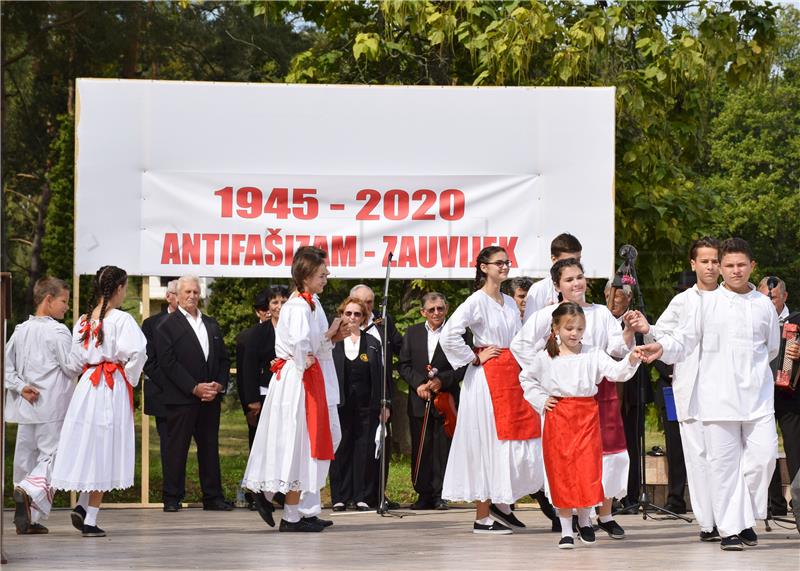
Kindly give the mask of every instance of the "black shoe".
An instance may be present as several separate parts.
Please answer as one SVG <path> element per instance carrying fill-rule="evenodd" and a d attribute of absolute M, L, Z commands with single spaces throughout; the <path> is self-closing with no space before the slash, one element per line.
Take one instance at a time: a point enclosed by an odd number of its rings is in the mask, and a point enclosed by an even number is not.
<path fill-rule="evenodd" d="M 574 539 L 569 536 L 565 537 L 562 537 L 558 544 L 559 549 L 574 549 Z"/>
<path fill-rule="evenodd" d="M 387 498 L 385 498 L 385 506 L 386 508 L 391 510 L 395 510 L 400 508 L 400 504 Z"/>
<path fill-rule="evenodd" d="M 95 525 L 94 526 L 88 525 L 83 525 L 82 530 L 82 537 L 106 537 L 106 532 Z"/>
<path fill-rule="evenodd" d="M 419 498 L 417 501 L 410 505 L 410 509 L 415 510 L 428 510 L 435 509 L 436 505 L 434 501 L 430 499 L 423 498 Z"/>
<path fill-rule="evenodd" d="M 552 521 L 558 521 L 558 515 L 550 502 L 544 492 L 540 490 L 540 491 L 535 494 L 530 494 L 531 498 L 537 501 L 543 514 L 546 517 Z"/>
<path fill-rule="evenodd" d="M 593 528 L 590 524 L 589 526 L 579 527 L 579 537 L 581 541 L 584 545 L 594 545 L 596 540 L 595 532 Z"/>
<path fill-rule="evenodd" d="M 722 550 L 731 551 L 743 551 L 743 545 L 741 540 L 737 535 L 733 535 L 722 538 L 720 542 L 720 546 Z"/>
<path fill-rule="evenodd" d="M 355 507 L 355 510 L 361 512 L 365 512 L 370 511 L 374 508 L 372 508 L 364 502 L 358 502 Z"/>
<path fill-rule="evenodd" d="M 440 499 L 436 501 L 434 508 L 436 510 L 443 511 L 448 510 L 450 509 L 449 504 L 447 500 Z"/>
<path fill-rule="evenodd" d="M 346 511 L 346 504 L 342 502 L 338 502 L 334 504 L 333 503 L 332 510 L 334 512 L 342 512 Z"/>
<path fill-rule="evenodd" d="M 562 527 L 560 519 L 557 518 L 551 521 L 551 532 L 555 532 L 559 533 L 562 531 Z"/>
<path fill-rule="evenodd" d="M 784 517 L 788 515 L 788 511 L 786 507 L 778 507 L 774 508 L 769 508 L 768 513 L 768 519 L 772 519 L 774 517 Z"/>
<path fill-rule="evenodd" d="M 17 534 L 27 534 L 31 525 L 31 519 L 30 498 L 23 488 L 16 486 L 13 491 L 13 497 L 15 504 L 15 511 L 13 520 L 15 525 Z"/>
<path fill-rule="evenodd" d="M 29 535 L 44 534 L 49 534 L 49 529 L 42 525 L 38 523 L 31 523 L 25 532 L 21 532 L 17 528 L 17 534 L 20 535 L 25 534 Z"/>
<path fill-rule="evenodd" d="M 234 509 L 234 505 L 230 502 L 223 499 L 217 499 L 206 502 L 203 502 L 203 510 L 208 511 L 231 511 Z"/>
<path fill-rule="evenodd" d="M 324 529 L 321 525 L 308 521 L 302 517 L 298 522 L 292 523 L 285 520 L 281 519 L 279 527 L 279 532 L 320 532 Z"/>
<path fill-rule="evenodd" d="M 613 539 L 624 539 L 625 535 L 624 529 L 614 520 L 604 523 L 598 519 L 597 523 L 599 528 L 607 533 Z"/>
<path fill-rule="evenodd" d="M 579 531 L 579 526 L 578 519 L 577 515 L 573 515 L 572 518 L 572 528 L 574 533 L 578 533 Z"/>
<path fill-rule="evenodd" d="M 258 509 L 255 501 L 253 500 L 248 502 L 247 501 L 247 506 L 246 506 L 249 511 L 257 511 Z"/>
<path fill-rule="evenodd" d="M 674 504 L 669 502 L 663 506 L 663 509 L 676 514 L 686 514 L 687 512 L 685 504 L 684 505 Z"/>
<path fill-rule="evenodd" d="M 628 500 L 624 499 L 622 502 L 622 508 L 617 513 L 628 515 L 633 515 L 638 514 L 639 510 L 639 506 L 638 502 Z"/>
<path fill-rule="evenodd" d="M 748 528 L 741 531 L 738 535 L 741 541 L 747 546 L 756 546 L 758 543 L 758 537 L 756 533 L 753 528 Z"/>
<path fill-rule="evenodd" d="M 510 528 L 497 521 L 493 521 L 491 525 L 485 525 L 474 522 L 473 529 L 473 533 L 478 534 L 501 535 L 506 535 L 514 533 Z"/>
<path fill-rule="evenodd" d="M 72 526 L 79 531 L 83 531 L 83 526 L 86 514 L 85 508 L 79 505 L 77 505 L 71 512 L 70 514 Z"/>
<path fill-rule="evenodd" d="M 259 493 L 254 496 L 254 503 L 259 514 L 263 521 L 271 527 L 275 526 L 274 516 L 273 518 L 274 506 L 262 493 Z"/>
<path fill-rule="evenodd" d="M 179 502 L 168 501 L 170 502 L 164 502 L 163 508 L 163 512 L 172 513 L 177 512 L 181 510 L 181 506 Z"/>
<path fill-rule="evenodd" d="M 524 528 L 526 527 L 524 523 L 519 520 L 513 513 L 505 514 L 494 504 L 490 504 L 490 515 L 493 519 L 498 520 L 505 525 L 509 527 Z"/>
<path fill-rule="evenodd" d="M 701 529 L 700 536 L 700 541 L 707 542 L 713 542 L 720 541 L 721 539 L 716 526 L 710 532 L 702 531 Z"/>
<path fill-rule="evenodd" d="M 317 516 L 313 516 L 311 517 L 303 517 L 302 519 L 306 521 L 320 526 L 326 528 L 332 526 L 334 522 L 330 520 L 321 519 Z"/>

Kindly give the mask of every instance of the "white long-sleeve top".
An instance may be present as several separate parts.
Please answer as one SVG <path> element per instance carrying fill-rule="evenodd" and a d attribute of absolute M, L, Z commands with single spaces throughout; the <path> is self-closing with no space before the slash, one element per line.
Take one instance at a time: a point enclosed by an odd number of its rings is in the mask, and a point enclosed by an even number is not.
<path fill-rule="evenodd" d="M 686 360 L 696 348 L 699 353 L 697 389 L 698 419 L 704 421 L 749 421 L 774 413 L 774 387 L 769 362 L 777 356 L 779 349 L 779 331 L 777 315 L 771 301 L 750 284 L 750 292 L 741 295 L 721 286 L 712 292 L 700 293 L 693 290 L 687 291 L 684 317 L 678 327 L 658 339 L 664 348 L 663 362 L 673 364 Z"/>
<path fill-rule="evenodd" d="M 520 327 L 519 310 L 513 299 L 503 293 L 503 306 L 498 303 L 482 290 L 478 290 L 469 296 L 454 312 L 443 326 L 439 343 L 454 370 L 472 362 L 476 355 L 462 337 L 468 327 L 472 331 L 474 347 L 485 347 L 493 345 L 503 348 L 507 348 Z"/>
<path fill-rule="evenodd" d="M 604 305 L 590 304 L 583 308 L 586 322 L 586 327 L 582 341 L 586 345 L 599 348 L 614 357 L 621 357 L 627 354 L 631 348 L 625 342 L 620 325 L 611 313 Z M 559 305 L 552 305 L 543 308 L 534 314 L 524 324 L 512 341 L 510 345 L 511 350 L 522 369 L 520 379 L 524 381 L 527 377 L 527 371 L 537 354 L 543 349 L 550 334 L 552 322 L 552 314 Z"/>
<path fill-rule="evenodd" d="M 580 354 L 552 357 L 545 351 L 541 351 L 532 359 L 527 371 L 527 376 L 522 385 L 526 399 L 540 414 L 544 414 L 544 406 L 548 397 L 593 397 L 597 392 L 597 385 L 605 378 L 614 382 L 624 382 L 634 375 L 639 363 L 631 365 L 628 356 L 619 361 L 613 359 L 601 349 L 583 344 Z"/>
<path fill-rule="evenodd" d="M 325 382 L 326 394 L 326 398 L 328 406 L 338 405 L 340 401 L 339 384 L 335 366 L 332 355 L 333 344 L 324 336 L 329 326 L 328 321 L 318 297 L 315 293 L 313 297 L 317 308 L 312 312 L 316 321 L 316 327 L 322 330 L 322 335 L 320 345 L 315 355 L 320 364 Z"/>
<path fill-rule="evenodd" d="M 532 285 L 528 292 L 526 299 L 525 310 L 523 319 L 524 324 L 533 314 L 549 305 L 553 305 L 558 303 L 558 294 L 555 289 L 554 284 L 550 276 L 546 277 Z"/>
<path fill-rule="evenodd" d="M 81 366 L 76 360 L 70 360 L 72 337 L 68 328 L 63 324 L 48 316 L 30 316 L 28 320 L 18 325 L 7 344 L 5 354 L 5 386 L 7 390 L 5 417 L 7 421 L 22 424 L 44 423 L 63 420 L 75 386 L 74 382 L 81 370 Z M 39 390 L 39 397 L 35 403 L 30 403 L 20 394 L 27 384 Z"/>

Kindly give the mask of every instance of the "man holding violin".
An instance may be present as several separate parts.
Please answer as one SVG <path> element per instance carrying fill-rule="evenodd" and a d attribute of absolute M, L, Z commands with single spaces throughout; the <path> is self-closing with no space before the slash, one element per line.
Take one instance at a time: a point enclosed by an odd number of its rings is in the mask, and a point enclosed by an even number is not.
<path fill-rule="evenodd" d="M 444 294 L 429 291 L 422 299 L 421 313 L 426 321 L 407 328 L 399 356 L 399 375 L 409 384 L 408 411 L 412 448 L 412 481 L 419 496 L 411 509 L 447 509 L 447 502 L 441 498 L 443 480 L 452 436 L 455 426 L 460 383 L 466 371 L 466 366 L 453 371 L 439 344 L 439 337 L 448 312 L 448 307 Z"/>

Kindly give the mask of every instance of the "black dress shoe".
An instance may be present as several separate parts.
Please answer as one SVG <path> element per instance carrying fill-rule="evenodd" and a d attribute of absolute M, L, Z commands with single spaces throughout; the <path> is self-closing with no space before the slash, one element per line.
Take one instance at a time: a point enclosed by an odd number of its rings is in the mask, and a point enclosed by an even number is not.
<path fill-rule="evenodd" d="M 332 510 L 334 512 L 342 512 L 346 511 L 346 504 L 342 502 L 338 502 L 334 504 L 333 503 Z"/>
<path fill-rule="evenodd" d="M 415 510 L 427 510 L 434 509 L 436 506 L 434 501 L 429 499 L 420 498 L 417 501 L 410 505 L 410 509 Z"/>
<path fill-rule="evenodd" d="M 284 507 L 285 498 L 285 494 L 280 492 L 276 492 L 271 500 L 282 508 Z"/>
<path fill-rule="evenodd" d="M 78 505 L 71 511 L 70 515 L 72 526 L 79 531 L 82 531 L 84 521 L 86 514 L 85 510 L 82 506 Z"/>
<path fill-rule="evenodd" d="M 400 504 L 387 498 L 385 500 L 385 505 L 387 509 L 394 510 L 400 508 Z"/>
<path fill-rule="evenodd" d="M 539 505 L 543 515 L 549 519 L 554 522 L 558 520 L 558 515 L 547 497 L 544 492 L 540 490 L 540 491 L 534 494 L 530 494 L 531 498 L 536 500 Z"/>
<path fill-rule="evenodd" d="M 275 527 L 274 515 L 273 517 L 274 508 L 273 504 L 267 500 L 263 493 L 259 493 L 254 496 L 254 503 L 259 514 L 263 521 L 271 527 Z"/>
<path fill-rule="evenodd" d="M 84 525 L 82 529 L 82 537 L 105 537 L 106 535 L 105 531 L 100 528 L 96 526 Z"/>
<path fill-rule="evenodd" d="M 168 513 L 172 513 L 177 512 L 181 510 L 181 505 L 177 502 L 165 502 L 163 506 L 163 511 Z"/>
<path fill-rule="evenodd" d="M 223 499 L 212 500 L 212 501 L 203 503 L 203 510 L 208 511 L 232 511 L 234 508 L 233 504 Z"/>
<path fill-rule="evenodd" d="M 320 525 L 301 518 L 298 522 L 291 523 L 283 519 L 282 518 L 279 527 L 279 532 L 321 532 L 324 528 Z"/>
<path fill-rule="evenodd" d="M 370 506 L 363 502 L 358 502 L 355 507 L 355 510 L 361 512 L 365 512 L 370 511 L 374 508 L 372 508 Z"/>
<path fill-rule="evenodd" d="M 526 528 L 525 524 L 516 517 L 513 512 L 506 514 L 501 511 L 495 504 L 490 504 L 490 516 L 495 520 L 499 521 L 508 527 L 517 528 Z"/>
<path fill-rule="evenodd" d="M 325 528 L 332 526 L 334 522 L 330 520 L 321 519 L 317 516 L 313 516 L 309 517 L 303 517 L 302 519 L 308 522 L 316 524 L 321 526 Z"/>
<path fill-rule="evenodd" d="M 562 530 L 562 526 L 560 521 L 561 520 L 557 518 L 553 520 L 552 519 L 551 528 L 551 532 L 555 532 L 560 533 Z"/>
<path fill-rule="evenodd" d="M 434 509 L 441 511 L 447 510 L 451 509 L 450 508 L 448 501 L 443 499 L 439 499 L 436 503 L 434 507 Z"/>
<path fill-rule="evenodd" d="M 664 509 L 675 514 L 686 514 L 687 512 L 685 504 L 684 505 L 674 504 L 669 502 L 663 506 L 663 510 Z"/>

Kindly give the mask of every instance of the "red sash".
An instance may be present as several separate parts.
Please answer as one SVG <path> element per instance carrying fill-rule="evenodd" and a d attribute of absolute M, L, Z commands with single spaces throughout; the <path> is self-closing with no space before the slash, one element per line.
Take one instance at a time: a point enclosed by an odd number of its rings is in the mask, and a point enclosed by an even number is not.
<path fill-rule="evenodd" d="M 604 494 L 602 483 L 602 447 L 599 424 L 598 403 L 591 397 L 561 398 L 552 411 L 548 411 L 545 415 L 544 433 L 542 438 L 544 462 L 553 505 L 560 508 L 582 508 L 594 506 L 603 502 Z"/>
<path fill-rule="evenodd" d="M 315 360 L 314 364 L 303 372 L 303 386 L 305 394 L 305 410 L 312 457 L 319 460 L 334 460 L 334 454 L 324 379 L 319 363 Z M 287 360 L 277 359 L 271 367 L 271 371 L 276 374 L 276 380 L 280 380 L 280 373 Z"/>
<path fill-rule="evenodd" d="M 134 410 L 134 404 L 133 387 L 128 381 L 125 373 L 124 368 L 121 364 L 113 362 L 102 362 L 98 364 L 89 364 L 84 366 L 83 373 L 90 369 L 95 368 L 89 378 L 94 387 L 98 386 L 102 375 L 105 379 L 106 385 L 113 390 L 115 382 L 113 375 L 114 371 L 119 371 L 127 386 L 131 406 L 131 410 Z"/>
<path fill-rule="evenodd" d="M 598 391 L 594 397 L 599 406 L 600 429 L 602 440 L 602 446 L 603 454 L 612 454 L 628 450 L 627 446 L 617 393 L 615 384 L 604 378 L 598 386 Z"/>
<path fill-rule="evenodd" d="M 509 350 L 505 347 L 498 357 L 486 361 L 483 365 L 484 372 L 492 401 L 497 435 L 499 440 L 527 440 L 541 437 L 541 422 L 539 416 L 529 403 L 525 400 L 523 390 L 519 382 L 520 367 Z"/>

